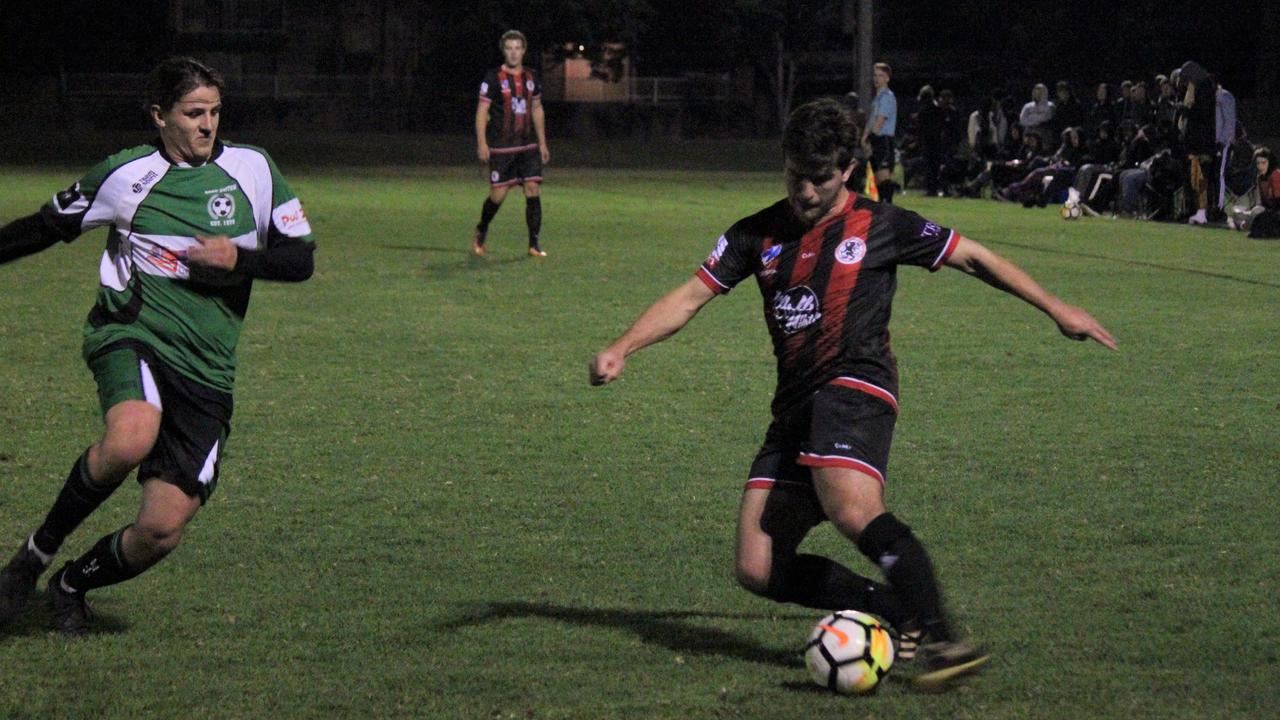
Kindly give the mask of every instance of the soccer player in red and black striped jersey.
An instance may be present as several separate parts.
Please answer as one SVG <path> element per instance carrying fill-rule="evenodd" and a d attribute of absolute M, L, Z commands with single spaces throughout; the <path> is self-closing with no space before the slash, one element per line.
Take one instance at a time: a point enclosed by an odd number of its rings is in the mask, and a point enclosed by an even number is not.
<path fill-rule="evenodd" d="M 904 651 L 919 645 L 917 685 L 931 690 L 978 668 L 987 656 L 957 636 L 947 617 L 929 555 L 908 526 L 885 509 L 883 493 L 891 438 L 898 408 L 898 378 L 888 328 L 898 266 L 911 264 L 933 271 L 949 265 L 1024 300 L 1047 314 L 1068 338 L 1095 341 L 1113 350 L 1116 342 L 1088 312 L 1059 300 L 1017 267 L 978 243 L 901 208 L 871 201 L 845 189 L 859 128 L 848 112 L 835 100 L 818 100 L 795 110 L 783 136 L 787 198 L 731 226 L 693 277 L 649 307 L 623 335 L 593 358 L 589 368 L 591 384 L 602 385 L 622 375 L 626 357 L 677 332 L 709 301 L 754 274 L 764 301 L 764 318 L 774 346 L 778 370 L 772 422 L 750 471 L 740 506 L 735 571 L 742 586 L 769 599 L 829 610 L 860 609 L 882 616 L 896 628 Z M 888 585 L 864 578 L 829 558 L 797 552 L 809 530 L 826 519 L 884 571 Z"/>
<path fill-rule="evenodd" d="M 474 254 L 482 256 L 486 251 L 485 241 L 489 225 L 513 185 L 521 184 L 526 200 L 526 222 L 528 229 L 528 254 L 535 257 L 546 257 L 539 240 L 542 217 L 540 186 L 543 177 L 542 166 L 550 160 L 545 130 L 545 118 L 541 100 L 541 87 L 534 73 L 522 64 L 528 41 L 518 30 L 509 30 L 501 36 L 499 46 L 503 54 L 504 64 L 487 74 L 480 88 L 475 124 L 478 160 L 489 165 L 490 191 L 474 234 L 472 248 Z"/>

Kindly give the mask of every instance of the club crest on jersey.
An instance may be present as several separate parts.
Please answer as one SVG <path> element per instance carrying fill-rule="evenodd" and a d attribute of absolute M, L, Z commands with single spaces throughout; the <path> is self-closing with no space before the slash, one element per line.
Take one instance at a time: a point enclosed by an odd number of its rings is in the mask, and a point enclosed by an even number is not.
<path fill-rule="evenodd" d="M 859 263 L 864 257 L 866 253 L 866 245 L 863 239 L 855 236 L 851 236 L 843 240 L 837 247 L 835 251 L 835 259 L 840 263 L 846 265 L 851 265 Z"/>
<path fill-rule="evenodd" d="M 789 335 L 813 325 L 821 318 L 820 302 L 818 297 L 809 287 L 801 285 L 776 294 L 773 303 L 773 312 L 774 318 L 784 333 Z"/>
<path fill-rule="evenodd" d="M 509 82 L 507 79 L 503 79 L 500 83 L 501 89 L 504 91 L 509 91 Z"/>
<path fill-rule="evenodd" d="M 782 245 L 775 245 L 768 248 L 761 253 L 761 263 L 763 267 L 768 265 L 779 257 L 782 251 Z"/>
<path fill-rule="evenodd" d="M 234 198 L 228 193 L 219 193 L 211 197 L 207 204 L 208 213 L 211 219 L 211 226 L 229 225 L 234 223 L 235 203 Z"/>
<path fill-rule="evenodd" d="M 710 269 L 714 268 L 718 263 L 727 248 L 728 241 L 726 237 L 722 235 L 719 239 L 716 246 L 712 252 L 708 257 L 705 264 Z"/>
<path fill-rule="evenodd" d="M 531 93 L 534 91 L 535 87 L 533 79 L 527 79 L 525 84 L 527 92 Z"/>

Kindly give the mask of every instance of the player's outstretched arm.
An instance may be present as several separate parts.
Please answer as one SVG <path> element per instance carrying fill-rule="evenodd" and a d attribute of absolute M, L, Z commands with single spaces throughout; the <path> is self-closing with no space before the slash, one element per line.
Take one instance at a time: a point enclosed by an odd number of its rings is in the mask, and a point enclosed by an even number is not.
<path fill-rule="evenodd" d="M 1058 326 L 1063 335 L 1069 338 L 1082 341 L 1090 338 L 1110 349 L 1116 349 L 1116 340 L 1084 309 L 1067 304 L 1043 288 L 1025 272 L 1015 265 L 979 243 L 962 236 L 955 249 L 947 260 L 947 265 L 980 279 L 992 286 L 1018 297 L 1046 313 Z"/>
<path fill-rule="evenodd" d="M 592 359 L 589 365 L 589 380 L 591 385 L 603 385 L 613 381 L 622 374 L 626 358 L 638 350 L 661 341 L 673 335 L 686 325 L 715 295 L 700 279 L 694 277 L 655 302 L 643 312 L 626 332 Z"/>
<path fill-rule="evenodd" d="M 0 264 L 4 264 L 28 255 L 42 251 L 62 240 L 67 239 L 60 230 L 47 220 L 43 212 L 37 212 L 31 215 L 14 220 L 0 228 Z"/>

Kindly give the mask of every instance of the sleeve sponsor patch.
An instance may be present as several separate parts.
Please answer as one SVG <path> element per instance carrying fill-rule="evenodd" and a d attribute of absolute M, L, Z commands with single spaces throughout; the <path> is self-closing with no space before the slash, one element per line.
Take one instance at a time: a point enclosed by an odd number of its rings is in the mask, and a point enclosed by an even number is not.
<path fill-rule="evenodd" d="M 707 269 L 714 269 L 720 260 L 728 246 L 728 241 L 726 237 L 721 235 L 715 247 L 705 262 Z"/>
<path fill-rule="evenodd" d="M 295 198 L 289 200 L 273 209 L 272 214 L 272 219 L 277 229 L 284 235 L 288 237 L 304 237 L 311 234 L 311 229 L 304 211 L 299 200 Z"/>

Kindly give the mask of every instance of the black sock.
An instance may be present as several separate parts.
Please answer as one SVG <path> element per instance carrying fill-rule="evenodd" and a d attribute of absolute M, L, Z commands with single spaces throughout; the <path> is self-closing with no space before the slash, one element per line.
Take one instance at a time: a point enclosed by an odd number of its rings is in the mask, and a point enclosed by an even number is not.
<path fill-rule="evenodd" d="M 500 208 L 500 203 L 495 203 L 487 197 L 482 208 L 481 220 L 477 227 L 482 233 L 486 232 L 491 222 Z"/>
<path fill-rule="evenodd" d="M 888 204 L 892 204 L 893 197 L 898 188 L 898 186 L 896 182 L 892 180 L 886 180 L 879 188 L 880 196 L 882 201 Z"/>
<path fill-rule="evenodd" d="M 542 213 L 540 196 L 534 196 L 536 197 L 526 198 L 526 206 L 525 210 L 526 218 L 526 223 L 528 227 L 529 247 L 537 247 L 539 244 L 539 238 L 542 219 Z"/>
<path fill-rule="evenodd" d="M 890 583 L 909 607 L 931 640 L 948 641 L 954 639 L 944 612 L 939 586 L 927 552 L 908 527 L 887 512 L 873 519 L 864 530 L 858 541 L 860 551 L 881 567 Z"/>
<path fill-rule="evenodd" d="M 125 530 L 131 526 L 127 526 L 100 539 L 91 549 L 68 566 L 62 578 L 64 584 L 78 593 L 122 582 L 137 576 L 139 572 L 129 567 L 123 556 L 122 539 Z"/>
<path fill-rule="evenodd" d="M 54 504 L 43 523 L 34 533 L 34 545 L 47 556 L 55 554 L 66 537 L 105 500 L 111 495 L 120 483 L 106 487 L 94 485 L 88 473 L 88 449 L 75 462 Z"/>
<path fill-rule="evenodd" d="M 890 624 L 897 625 L 912 618 L 913 614 L 900 596 L 893 589 L 857 574 L 839 563 L 821 556 L 802 554 L 782 565 L 775 558 L 775 571 L 770 579 L 768 597 L 780 602 L 791 602 L 807 607 L 832 611 L 850 609 L 873 613 L 886 619 Z"/>

